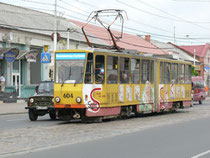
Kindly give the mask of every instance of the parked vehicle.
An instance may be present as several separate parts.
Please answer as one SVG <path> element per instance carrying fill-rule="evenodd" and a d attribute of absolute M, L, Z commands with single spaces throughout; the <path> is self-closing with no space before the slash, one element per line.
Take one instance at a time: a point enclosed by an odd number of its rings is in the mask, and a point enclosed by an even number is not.
<path fill-rule="evenodd" d="M 202 77 L 192 77 L 192 87 L 193 101 L 195 102 L 199 102 L 199 104 L 202 104 L 203 100 L 205 100 L 206 95 L 205 90 L 204 81 Z"/>
<path fill-rule="evenodd" d="M 56 120 L 56 115 L 54 107 L 53 98 L 54 90 L 54 86 L 53 81 L 42 81 L 36 88 L 36 92 L 34 96 L 28 98 L 27 107 L 25 108 L 29 110 L 28 113 L 29 119 L 32 121 L 36 121 L 38 117 L 38 116 L 42 116 L 48 113 L 49 113 L 50 118 L 54 120 L 55 118 Z"/>

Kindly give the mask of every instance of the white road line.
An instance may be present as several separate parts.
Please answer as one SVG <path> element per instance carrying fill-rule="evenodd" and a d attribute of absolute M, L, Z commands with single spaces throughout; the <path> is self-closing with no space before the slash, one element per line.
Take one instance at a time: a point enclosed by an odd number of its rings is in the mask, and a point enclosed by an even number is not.
<path fill-rule="evenodd" d="M 209 150 L 207 151 L 206 151 L 197 155 L 196 155 L 191 158 L 198 158 L 207 154 L 210 153 L 210 150 Z"/>
<path fill-rule="evenodd" d="M 14 121 L 17 121 L 26 120 L 24 119 L 13 119 L 9 120 L 5 120 L 10 122 Z"/>

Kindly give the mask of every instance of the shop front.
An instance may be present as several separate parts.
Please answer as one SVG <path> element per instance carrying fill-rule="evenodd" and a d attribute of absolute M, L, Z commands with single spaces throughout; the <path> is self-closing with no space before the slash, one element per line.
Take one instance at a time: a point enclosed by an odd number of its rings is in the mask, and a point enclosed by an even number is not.
<path fill-rule="evenodd" d="M 25 99 L 35 94 L 35 88 L 37 85 L 41 80 L 41 65 L 40 61 L 41 47 L 39 50 L 38 48 L 34 49 L 27 49 L 27 48 L 23 46 L 21 46 L 17 47 L 5 48 L 0 48 L 0 74 L 4 74 L 6 83 L 5 84 L 5 91 L 0 93 L 3 98 L 3 93 L 13 95 L 12 98 L 16 97 L 17 98 L 21 98 Z"/>

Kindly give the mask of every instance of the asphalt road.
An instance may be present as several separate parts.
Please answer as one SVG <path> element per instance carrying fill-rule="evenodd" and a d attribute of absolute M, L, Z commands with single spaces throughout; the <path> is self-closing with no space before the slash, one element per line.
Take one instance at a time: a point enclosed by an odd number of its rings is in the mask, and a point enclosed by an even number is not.
<path fill-rule="evenodd" d="M 46 157 L 55 158 L 59 157 L 88 158 L 127 158 L 131 157 L 152 158 L 190 158 L 192 157 L 210 150 L 210 138 L 209 134 L 210 128 L 210 117 L 205 119 L 197 120 L 191 122 L 187 122 L 179 124 L 165 126 L 142 131 L 133 133 L 125 134 L 113 137 L 91 141 L 88 142 L 54 148 L 42 151 L 38 151 L 21 155 L 17 155 L 9 158 L 42 158 Z M 205 157 L 210 157 L 210 153 L 206 153 Z"/>
<path fill-rule="evenodd" d="M 62 157 L 85 158 L 125 158 L 130 157 L 153 158 L 210 158 L 210 138 L 209 134 L 210 128 L 210 116 L 204 118 L 200 118 L 200 112 L 195 112 L 201 110 L 201 111 L 209 109 L 204 107 L 210 107 L 210 101 L 206 101 L 203 105 L 196 104 L 193 108 L 185 113 L 170 114 L 153 116 L 144 118 L 134 118 L 130 120 L 117 120 L 113 122 L 112 121 L 104 124 L 94 124 L 86 125 L 76 124 L 58 125 L 62 122 L 56 121 L 50 121 L 48 116 L 41 118 L 36 122 L 31 123 L 27 118 L 23 119 L 28 115 L 21 115 L 20 120 L 16 120 L 16 124 L 14 128 L 19 128 L 17 124 L 26 124 L 23 126 L 28 126 L 27 123 L 34 127 L 39 126 L 48 126 L 55 125 L 56 131 L 62 128 L 71 131 L 70 127 L 78 128 L 76 131 L 80 132 L 85 129 L 86 133 L 82 133 L 77 135 L 83 137 L 83 139 L 91 136 L 93 139 L 88 139 L 88 141 L 78 141 L 77 143 L 69 144 L 63 144 L 56 146 L 43 146 L 44 150 L 40 147 L 35 150 L 26 150 L 21 153 L 13 155 L 12 154 L 5 156 L 9 158 L 43 158 L 48 157 L 53 158 Z M 119 134 L 116 134 L 115 125 L 123 126 L 121 125 L 124 124 L 131 128 L 135 128 L 135 124 L 128 126 L 128 123 L 139 121 L 145 122 L 152 121 L 154 124 L 156 119 L 162 120 L 163 124 L 137 131 L 130 129 L 131 132 Z M 94 139 L 94 132 L 98 135 L 100 131 L 97 132 L 97 128 L 95 130 L 87 128 L 98 127 L 104 129 L 104 133 L 109 132 L 111 130 L 103 127 L 108 126 L 113 129 L 114 136 L 104 137 Z M 74 139 L 69 139 L 64 131 L 61 133 L 62 130 L 57 132 L 60 134 L 55 139 L 63 137 L 67 137 L 67 140 L 71 141 L 79 139 L 75 136 Z M 185 116 L 190 121 L 176 121 L 172 124 L 164 123 L 170 121 L 166 119 L 174 119 L 179 120 L 179 115 L 182 120 Z M 196 119 L 189 119 L 192 116 L 196 117 Z M 92 130 L 94 130 L 89 135 L 87 132 Z M 2 122 L 0 118 L 0 127 Z"/>
<path fill-rule="evenodd" d="M 48 114 L 45 115 L 37 118 L 39 119 L 36 121 L 30 121 L 28 117 L 28 114 L 14 114 L 12 115 L 0 115 L 0 129 L 1 131 L 6 130 L 15 129 L 26 128 L 30 128 L 40 126 L 45 126 L 43 127 L 50 126 L 60 123 L 60 120 L 51 120 Z"/>

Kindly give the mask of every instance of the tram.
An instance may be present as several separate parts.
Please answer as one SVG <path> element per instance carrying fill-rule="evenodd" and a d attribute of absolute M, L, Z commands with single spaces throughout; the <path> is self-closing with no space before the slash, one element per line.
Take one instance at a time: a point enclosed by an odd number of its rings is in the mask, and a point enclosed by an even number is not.
<path fill-rule="evenodd" d="M 165 111 L 172 111 L 177 109 L 190 107 L 191 103 L 191 63 L 183 61 L 161 58 L 151 55 L 140 54 L 136 51 L 130 50 L 113 50 L 92 48 L 85 50 L 59 50 L 55 52 L 55 59 L 54 92 L 54 106 L 59 116 L 60 117 L 65 120 L 69 120 L 81 118 L 83 121 L 88 120 L 100 120 L 119 116 L 124 117 L 129 117 L 133 112 L 137 115 L 147 113 L 157 113 Z"/>

